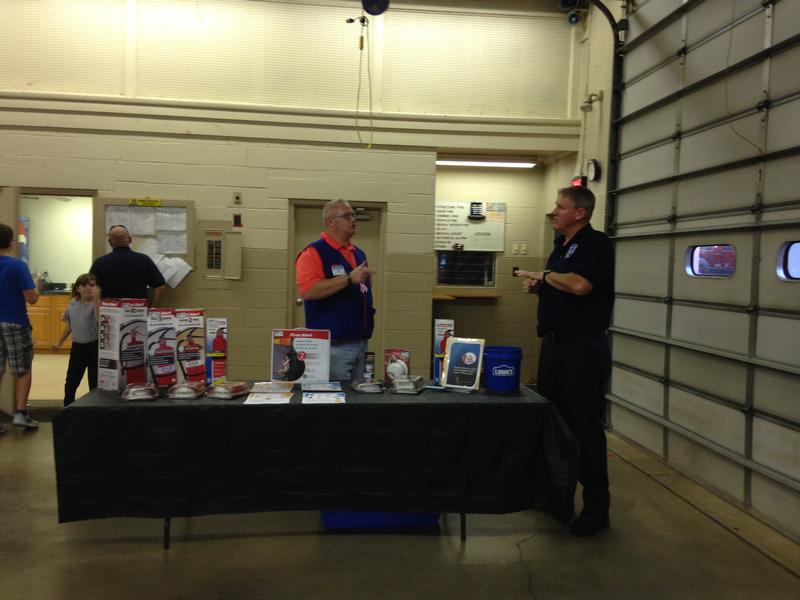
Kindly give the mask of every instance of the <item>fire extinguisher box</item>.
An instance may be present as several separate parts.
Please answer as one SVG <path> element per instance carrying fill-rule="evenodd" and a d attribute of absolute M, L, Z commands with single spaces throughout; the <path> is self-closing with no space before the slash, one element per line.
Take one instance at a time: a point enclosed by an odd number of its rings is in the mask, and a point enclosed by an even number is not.
<path fill-rule="evenodd" d="M 214 384 L 225 383 L 227 376 L 228 319 L 207 317 L 206 322 L 206 383 L 210 385 Z"/>
<path fill-rule="evenodd" d="M 143 299 L 103 299 L 100 306 L 98 354 L 98 387 L 108 390 L 119 391 L 130 383 L 147 383 L 146 353 L 145 349 L 147 326 L 147 301 Z"/>
<path fill-rule="evenodd" d="M 206 379 L 205 356 L 205 321 L 203 309 L 176 309 L 175 314 L 176 340 L 176 348 L 178 367 L 177 377 L 179 382 L 199 381 L 205 383 Z"/>
<path fill-rule="evenodd" d="M 175 310 L 167 308 L 155 308 L 148 311 L 148 336 L 147 357 L 149 369 L 149 381 L 162 388 L 174 385 L 177 381 L 176 335 L 175 320 Z"/>

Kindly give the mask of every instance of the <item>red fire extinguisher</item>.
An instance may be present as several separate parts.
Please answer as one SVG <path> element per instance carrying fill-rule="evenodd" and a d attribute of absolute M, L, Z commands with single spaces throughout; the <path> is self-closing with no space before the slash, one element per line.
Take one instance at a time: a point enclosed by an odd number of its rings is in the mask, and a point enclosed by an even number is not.
<path fill-rule="evenodd" d="M 203 346 L 197 343 L 193 340 L 193 336 L 188 336 L 178 344 L 177 355 L 178 359 L 185 381 L 196 381 L 205 382 L 205 365 L 203 357 Z"/>
<path fill-rule="evenodd" d="M 141 384 L 146 383 L 145 357 L 145 350 L 143 340 L 138 339 L 136 335 L 141 335 L 137 329 L 133 329 L 131 332 L 124 334 L 121 341 L 120 358 L 125 380 L 128 385 L 134 383 Z"/>
<path fill-rule="evenodd" d="M 159 387 L 167 387 L 175 384 L 177 379 L 176 368 L 176 361 L 175 348 L 168 343 L 166 339 L 162 337 L 155 348 L 151 348 L 149 355 L 149 365 L 154 383 Z"/>

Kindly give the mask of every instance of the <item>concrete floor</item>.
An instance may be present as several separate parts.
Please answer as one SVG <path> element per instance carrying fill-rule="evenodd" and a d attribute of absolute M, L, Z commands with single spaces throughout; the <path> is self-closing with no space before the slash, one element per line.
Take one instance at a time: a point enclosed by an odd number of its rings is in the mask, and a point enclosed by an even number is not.
<path fill-rule="evenodd" d="M 800 547 L 616 437 L 610 435 L 610 471 L 613 489 L 612 529 L 591 539 L 574 539 L 550 517 L 534 511 L 505 515 L 469 515 L 467 542 L 459 541 L 458 515 L 447 515 L 440 527 L 416 534 L 375 532 L 336 535 L 323 530 L 316 512 L 270 513 L 173 519 L 172 549 L 161 549 L 161 521 L 140 519 L 111 519 L 58 525 L 51 426 L 44 422 L 39 432 L 25 433 L 15 428 L 0 437 L 0 597 L 5 600 L 98 599 L 349 599 L 476 599 L 499 600 L 568 598 L 573 599 L 800 599 Z"/>

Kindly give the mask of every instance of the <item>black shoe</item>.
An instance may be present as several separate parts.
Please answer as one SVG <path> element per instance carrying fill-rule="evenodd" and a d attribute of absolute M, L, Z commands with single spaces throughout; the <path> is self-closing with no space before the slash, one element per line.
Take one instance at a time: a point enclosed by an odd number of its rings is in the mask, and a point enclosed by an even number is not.
<path fill-rule="evenodd" d="M 582 514 L 570 525 L 570 534 L 580 537 L 588 537 L 593 536 L 602 531 L 609 528 L 609 520 L 608 516 L 594 517 L 590 517 Z"/>

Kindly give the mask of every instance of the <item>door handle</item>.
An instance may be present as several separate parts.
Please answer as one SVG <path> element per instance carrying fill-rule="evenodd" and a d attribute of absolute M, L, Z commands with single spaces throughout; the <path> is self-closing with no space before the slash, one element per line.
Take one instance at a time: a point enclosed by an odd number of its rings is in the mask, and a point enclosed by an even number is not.
<path fill-rule="evenodd" d="M 300 306 L 301 305 L 303 304 L 303 300 L 301 297 L 297 297 L 295 301 L 296 305 Z"/>

